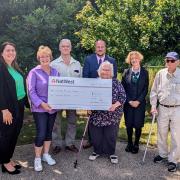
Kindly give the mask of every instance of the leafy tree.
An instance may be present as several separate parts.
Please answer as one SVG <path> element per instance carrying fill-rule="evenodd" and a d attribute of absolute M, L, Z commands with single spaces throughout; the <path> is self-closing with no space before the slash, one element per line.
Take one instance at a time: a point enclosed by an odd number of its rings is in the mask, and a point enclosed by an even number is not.
<path fill-rule="evenodd" d="M 0 31 L 0 42 L 7 41 L 7 40 L 12 41 L 17 45 L 19 58 L 19 62 L 21 66 L 26 72 L 33 67 L 37 63 L 36 58 L 36 54 L 37 50 L 40 45 L 48 45 L 53 51 L 54 57 L 59 56 L 59 52 L 58 48 L 59 40 L 63 38 L 68 38 L 72 40 L 74 46 L 75 53 L 79 56 L 76 56 L 79 60 L 82 52 L 78 44 L 79 40 L 77 36 L 74 35 L 74 33 L 78 28 L 78 23 L 75 19 L 75 15 L 82 7 L 83 1 L 78 0 L 74 0 L 69 1 L 65 0 L 29 0 L 10 0 L 5 3 L 1 5 L 4 7 L 7 7 L 11 13 L 7 13 L 8 15 L 7 19 L 4 20 L 3 27 Z M 2 18 L 4 13 L 0 13 L 0 18 L 4 19 Z"/>
<path fill-rule="evenodd" d="M 107 42 L 109 54 L 117 58 L 119 63 L 123 62 L 125 57 L 129 51 L 135 49 L 141 51 L 146 57 L 146 59 L 152 58 L 158 56 L 158 57 L 169 50 L 174 50 L 178 51 L 180 43 L 178 42 L 180 32 L 180 28 L 178 24 L 180 16 L 180 1 L 176 0 L 173 1 L 169 0 L 127 0 L 96 0 L 96 6 L 89 1 L 87 3 L 80 12 L 76 16 L 77 20 L 81 22 L 82 26 L 81 30 L 76 33 L 80 38 L 82 46 L 88 49 L 92 49 L 94 45 L 94 41 L 97 39 L 103 39 Z"/>

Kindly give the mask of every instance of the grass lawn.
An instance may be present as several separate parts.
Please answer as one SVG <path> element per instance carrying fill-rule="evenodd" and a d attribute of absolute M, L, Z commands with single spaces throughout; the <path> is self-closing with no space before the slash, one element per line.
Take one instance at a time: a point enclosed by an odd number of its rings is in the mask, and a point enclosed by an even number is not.
<path fill-rule="evenodd" d="M 35 127 L 33 119 L 31 113 L 28 111 L 26 111 L 25 114 L 25 118 L 23 127 L 21 131 L 21 133 L 18 140 L 18 145 L 25 144 L 33 143 L 33 142 L 35 135 Z M 78 111 L 77 132 L 76 139 L 81 139 L 84 131 L 84 129 L 86 122 L 87 117 L 86 115 L 86 111 Z M 146 143 L 151 125 L 151 117 L 147 115 L 146 118 L 145 122 L 145 126 L 144 126 L 141 138 L 141 143 Z M 124 118 L 122 117 L 119 130 L 118 136 L 118 140 L 123 141 L 127 141 L 126 129 L 125 127 Z M 150 144 L 152 145 L 156 145 L 157 137 L 157 127 L 156 122 L 153 126 L 152 135 L 150 140 Z M 65 112 L 63 115 L 64 117 L 62 123 L 62 129 L 63 137 L 64 137 L 66 129 L 66 125 Z"/>

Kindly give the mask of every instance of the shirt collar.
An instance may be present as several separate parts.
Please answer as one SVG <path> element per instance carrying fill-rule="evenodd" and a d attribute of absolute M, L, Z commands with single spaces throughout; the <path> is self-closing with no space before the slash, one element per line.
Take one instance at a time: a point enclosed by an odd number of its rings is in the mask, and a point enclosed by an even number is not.
<path fill-rule="evenodd" d="M 178 68 L 176 68 L 176 71 L 172 74 L 177 78 L 179 76 L 179 72 L 180 72 Z"/>
<path fill-rule="evenodd" d="M 38 65 L 37 64 L 36 69 L 42 69 L 40 65 Z"/>
<path fill-rule="evenodd" d="M 103 63 L 105 59 L 105 54 L 103 57 L 99 57 L 96 53 L 96 56 L 99 63 L 100 58 L 101 59 Z"/>
<path fill-rule="evenodd" d="M 41 65 L 38 65 L 34 68 L 42 71 L 44 71 L 41 67 Z M 52 73 L 53 69 L 50 65 L 50 75 Z"/>
<path fill-rule="evenodd" d="M 171 73 L 168 72 L 168 68 L 166 69 L 167 71 L 167 77 L 171 78 L 172 77 L 173 77 L 177 78 L 179 75 L 179 71 L 177 67 L 175 71 L 175 72 L 171 74 Z"/>
<path fill-rule="evenodd" d="M 70 63 L 71 64 L 76 62 L 76 60 L 72 57 L 71 56 Z M 62 57 L 61 55 L 59 58 L 60 63 L 61 62 L 65 62 L 64 61 Z"/>
<path fill-rule="evenodd" d="M 139 72 L 139 74 L 141 69 L 140 66 L 138 70 L 134 70 L 132 66 L 132 72 L 136 72 L 135 73 Z"/>

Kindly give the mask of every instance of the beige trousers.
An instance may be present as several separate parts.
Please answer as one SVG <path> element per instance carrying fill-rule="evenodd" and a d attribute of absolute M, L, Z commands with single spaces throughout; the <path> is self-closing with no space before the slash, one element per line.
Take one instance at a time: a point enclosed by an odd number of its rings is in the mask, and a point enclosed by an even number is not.
<path fill-rule="evenodd" d="M 76 133 L 76 123 L 77 119 L 76 114 L 76 110 L 66 110 L 67 127 L 65 138 L 65 146 L 69 146 L 74 145 Z M 61 110 L 57 115 L 54 125 L 53 131 L 52 134 L 52 142 L 53 146 L 58 146 L 62 147 L 63 145 L 63 140 L 61 132 L 61 128 L 62 114 L 63 111 Z"/>
<path fill-rule="evenodd" d="M 158 147 L 159 155 L 162 157 L 168 157 L 168 161 L 171 162 L 177 163 L 180 158 L 180 107 L 173 107 L 169 108 L 159 105 L 158 112 L 157 122 L 158 126 Z M 170 130 L 171 140 L 169 151 L 168 148 L 168 144 L 167 140 L 168 138 L 168 133 Z"/>

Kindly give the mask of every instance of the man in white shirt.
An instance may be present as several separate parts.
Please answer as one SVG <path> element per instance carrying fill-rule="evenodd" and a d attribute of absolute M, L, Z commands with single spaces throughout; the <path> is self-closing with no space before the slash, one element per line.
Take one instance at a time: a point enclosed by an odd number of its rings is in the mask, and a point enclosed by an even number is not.
<path fill-rule="evenodd" d="M 61 54 L 60 57 L 51 62 L 51 66 L 57 70 L 59 72 L 61 77 L 81 77 L 82 75 L 82 68 L 79 62 L 72 57 L 70 53 L 71 53 L 72 46 L 71 45 L 71 41 L 68 39 L 62 39 L 59 44 L 59 49 Z M 78 150 L 74 144 L 76 133 L 76 110 L 64 110 L 66 111 L 67 125 L 67 129 L 65 137 L 65 149 L 70 151 L 77 152 L 78 152 Z M 54 127 L 52 137 L 53 135 L 53 141 L 52 141 L 54 149 L 53 150 L 53 154 L 56 154 L 60 152 L 62 147 L 61 125 L 62 115 L 62 110 L 61 109 L 56 119 Z"/>

